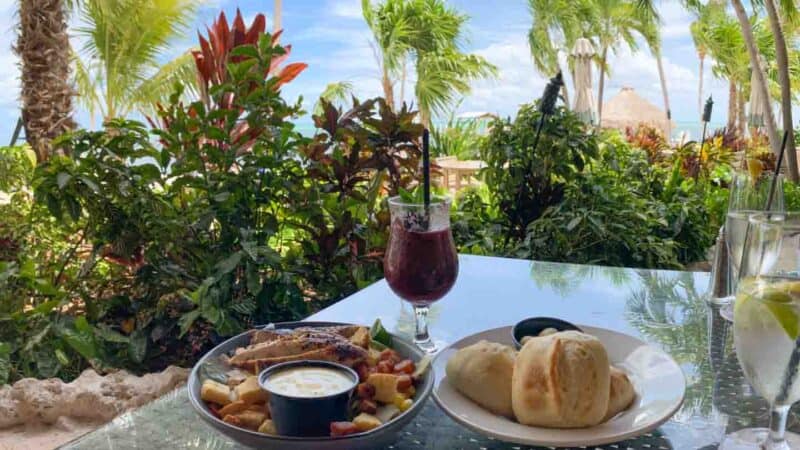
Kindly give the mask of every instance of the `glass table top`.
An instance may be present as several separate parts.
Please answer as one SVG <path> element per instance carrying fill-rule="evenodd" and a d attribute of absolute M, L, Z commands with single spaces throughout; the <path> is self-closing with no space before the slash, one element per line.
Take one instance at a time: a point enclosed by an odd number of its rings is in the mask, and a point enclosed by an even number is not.
<path fill-rule="evenodd" d="M 703 301 L 709 274 L 702 273 L 616 268 L 461 255 L 459 278 L 453 290 L 443 299 L 432 306 L 429 319 L 433 339 L 443 345 L 482 330 L 509 325 L 529 316 L 554 316 L 579 324 L 609 328 L 636 336 L 666 351 L 681 365 L 687 380 L 686 401 L 672 419 L 655 431 L 631 440 L 593 448 L 608 449 L 714 449 L 727 433 L 749 426 L 766 426 L 768 422 L 767 406 L 744 380 L 733 349 L 731 326 Z M 194 413 L 184 389 L 179 389 L 142 408 L 120 416 L 105 426 L 63 447 L 67 449 L 238 449 L 242 447 L 217 433 Z M 477 434 L 453 422 L 430 400 L 418 417 L 401 432 L 391 449 L 457 449 L 474 450 L 527 449 L 531 447 L 502 442 Z M 385 281 L 381 281 L 307 318 L 313 320 L 371 324 L 378 316 L 389 330 L 410 337 L 413 331 L 412 309 L 392 293 Z M 800 416 L 793 412 L 789 420 L 789 430 L 800 431 Z"/>

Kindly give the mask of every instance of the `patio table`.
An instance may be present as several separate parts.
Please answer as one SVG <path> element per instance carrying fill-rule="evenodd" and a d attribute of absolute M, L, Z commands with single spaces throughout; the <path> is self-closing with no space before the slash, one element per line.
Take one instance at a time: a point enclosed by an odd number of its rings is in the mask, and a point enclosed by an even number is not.
<path fill-rule="evenodd" d="M 509 325 L 528 316 L 555 316 L 580 324 L 609 328 L 636 336 L 672 355 L 682 367 L 688 382 L 684 405 L 671 420 L 655 431 L 633 439 L 591 449 L 714 449 L 726 433 L 748 426 L 766 426 L 768 419 L 767 405 L 753 391 L 743 377 L 733 350 L 731 325 L 704 303 L 703 298 L 708 282 L 706 273 L 615 268 L 460 255 L 460 276 L 453 290 L 430 310 L 431 334 L 438 343 L 449 343 L 480 330 Z M 185 388 L 181 388 L 135 411 L 123 414 L 105 426 L 63 447 L 67 449 L 237 449 L 243 448 L 216 432 L 196 415 L 189 403 Z M 457 424 L 445 415 L 431 399 L 417 418 L 402 431 L 390 449 L 411 449 L 520 450 L 532 447 L 498 441 L 473 432 Z M 414 326 L 411 308 L 392 293 L 385 281 L 379 282 L 311 316 L 309 320 L 335 321 L 371 324 L 378 316 L 391 331 L 410 337 Z M 789 429 L 800 432 L 800 421 L 793 410 L 789 420 Z"/>

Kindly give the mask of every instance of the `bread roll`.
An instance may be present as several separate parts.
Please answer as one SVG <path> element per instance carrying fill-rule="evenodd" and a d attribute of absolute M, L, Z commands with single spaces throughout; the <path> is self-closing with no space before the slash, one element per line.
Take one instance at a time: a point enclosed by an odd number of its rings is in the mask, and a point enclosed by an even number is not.
<path fill-rule="evenodd" d="M 610 369 L 610 390 L 608 410 L 603 420 L 603 423 L 629 407 L 635 398 L 635 390 L 627 375 L 622 371 L 612 366 Z"/>
<path fill-rule="evenodd" d="M 516 353 L 511 347 L 493 342 L 482 341 L 459 350 L 447 361 L 446 372 L 448 382 L 461 393 L 482 407 L 496 414 L 512 418 L 514 417 L 511 402 L 511 383 Z"/>
<path fill-rule="evenodd" d="M 516 358 L 512 380 L 512 405 L 514 414 L 519 422 L 526 425 L 560 428 L 573 428 L 593 426 L 601 422 L 608 411 L 610 385 L 609 362 L 605 349 L 597 338 L 575 331 L 565 331 L 546 336 L 530 339 L 522 348 Z"/>

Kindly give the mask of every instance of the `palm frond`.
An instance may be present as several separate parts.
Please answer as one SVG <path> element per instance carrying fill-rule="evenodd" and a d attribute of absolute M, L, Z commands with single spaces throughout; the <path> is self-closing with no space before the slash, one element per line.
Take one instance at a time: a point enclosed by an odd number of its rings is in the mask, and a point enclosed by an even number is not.
<path fill-rule="evenodd" d="M 140 85 L 157 73 L 161 56 L 177 38 L 181 37 L 191 21 L 201 0 L 82 0 L 80 6 L 81 27 L 77 29 L 78 35 L 84 38 L 85 43 L 81 53 L 84 58 L 95 61 L 102 72 L 102 87 L 107 116 L 115 116 L 138 105 Z"/>
<path fill-rule="evenodd" d="M 197 80 L 197 72 L 194 60 L 191 53 L 188 51 L 161 66 L 153 76 L 141 82 L 132 93 L 131 101 L 129 106 L 137 105 L 145 109 L 152 111 L 157 104 L 164 104 L 175 91 L 177 83 L 183 87 L 183 95 L 190 99 L 198 97 Z"/>

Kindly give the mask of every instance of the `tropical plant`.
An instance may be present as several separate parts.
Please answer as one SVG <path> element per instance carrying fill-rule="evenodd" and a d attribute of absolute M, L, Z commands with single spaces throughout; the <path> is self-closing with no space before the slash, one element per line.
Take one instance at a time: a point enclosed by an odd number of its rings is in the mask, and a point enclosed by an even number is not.
<path fill-rule="evenodd" d="M 482 134 L 482 124 L 478 120 L 474 120 L 459 118 L 452 111 L 446 123 L 440 126 L 436 125 L 432 126 L 430 135 L 431 139 L 431 156 L 435 157 L 448 156 L 454 156 L 461 160 L 466 160 L 477 159 L 479 156 L 480 148 L 485 137 Z"/>
<path fill-rule="evenodd" d="M 543 215 L 547 209 L 558 204 L 563 200 L 566 182 L 581 173 L 588 162 L 597 152 L 597 139 L 593 132 L 587 132 L 578 116 L 562 107 L 557 108 L 555 114 L 546 117 L 538 144 L 535 148 L 536 132 L 541 116 L 536 103 L 522 106 L 514 121 L 496 119 L 481 151 L 481 158 L 488 166 L 480 172 L 490 189 L 493 202 L 498 206 L 500 213 L 500 222 L 504 230 L 504 243 L 515 242 L 524 237 L 529 225 Z"/>
<path fill-rule="evenodd" d="M 788 135 L 786 153 L 788 178 L 795 182 L 800 181 L 798 170 L 796 148 L 793 133 L 794 124 L 792 118 L 792 98 L 789 57 L 786 38 L 783 25 L 784 18 L 791 20 L 796 20 L 798 15 L 798 9 L 793 1 L 780 1 L 780 9 L 775 0 L 761 0 L 767 11 L 770 26 L 775 42 L 775 51 L 777 71 L 781 95 L 781 113 L 783 128 Z"/>
<path fill-rule="evenodd" d="M 634 51 L 638 48 L 637 37 L 642 37 L 658 54 L 658 29 L 655 16 L 651 13 L 652 9 L 641 7 L 640 3 L 628 0 L 590 0 L 591 17 L 596 18 L 591 22 L 589 31 L 596 42 L 600 53 L 598 63 L 599 68 L 598 95 L 598 123 L 602 123 L 602 108 L 606 74 L 610 71 L 607 63 L 609 51 L 616 53 L 623 45 Z"/>
<path fill-rule="evenodd" d="M 573 2 L 566 0 L 528 0 L 528 6 L 532 20 L 532 24 L 528 34 L 528 42 L 531 54 L 536 70 L 549 76 L 557 72 L 569 73 L 561 67 L 558 57 L 560 53 L 570 53 L 577 39 L 582 36 L 587 13 L 586 2 Z M 568 90 L 566 84 L 562 87 L 565 103 L 569 104 Z"/>
<path fill-rule="evenodd" d="M 449 109 L 460 96 L 470 92 L 470 84 L 473 80 L 494 77 L 498 70 L 481 56 L 464 53 L 461 47 L 464 38 L 463 29 L 468 17 L 451 8 L 442 0 L 388 0 L 375 6 L 368 0 L 362 0 L 362 11 L 375 39 L 380 53 L 383 90 L 387 102 L 394 108 L 393 78 L 409 58 L 413 58 L 417 75 L 415 94 L 420 113 L 420 121 L 429 128 L 432 117 Z"/>
<path fill-rule="evenodd" d="M 314 115 L 319 115 L 323 113 L 323 100 L 333 104 L 338 107 L 351 99 L 354 89 L 351 81 L 343 81 L 328 83 L 313 108 Z"/>
<path fill-rule="evenodd" d="M 74 93 L 70 80 L 71 69 L 70 62 L 70 49 L 67 23 L 69 2 L 65 0 L 25 0 L 19 2 L 19 31 L 15 51 L 20 58 L 20 71 L 22 111 L 22 118 L 26 138 L 35 152 L 38 161 L 46 161 L 52 152 L 51 140 L 76 127 L 72 117 L 73 111 L 72 100 Z"/>
<path fill-rule="evenodd" d="M 80 276 L 113 280 L 113 287 L 70 290 L 68 300 L 78 299 L 87 307 L 69 316 L 76 332 L 91 337 L 93 344 L 75 348 L 85 359 L 134 370 L 153 369 L 172 363 L 189 363 L 219 336 L 229 335 L 256 323 L 297 318 L 305 315 L 309 306 L 296 279 L 287 276 L 280 253 L 273 246 L 287 229 L 286 206 L 293 203 L 288 197 L 304 192 L 305 174 L 293 151 L 304 141 L 290 122 L 300 111 L 299 104 L 289 105 L 280 97 L 280 87 L 294 77 L 305 65 L 290 65 L 277 69 L 288 53 L 263 31 L 264 17 L 260 14 L 246 33 L 240 15 L 231 28 L 222 17 L 210 31 L 196 57 L 207 97 L 185 106 L 178 90 L 167 105 L 159 108 L 159 127 L 149 130 L 137 122 L 111 121 L 106 131 L 74 133 L 61 143 L 70 157 L 55 158 L 37 168 L 36 195 L 39 204 L 46 205 L 56 220 L 75 224 L 89 249 L 82 256 Z"/>
<path fill-rule="evenodd" d="M 84 43 L 79 55 L 74 58 L 76 86 L 79 94 L 78 100 L 94 119 L 97 114 L 104 120 L 126 117 L 133 110 L 152 112 L 156 104 L 167 100 L 176 83 L 183 84 L 186 93 L 194 93 L 196 74 L 191 56 L 188 52 L 181 55 L 165 64 L 161 61 L 170 45 L 182 36 L 193 16 L 200 0 L 81 0 L 78 5 L 82 25 L 75 30 Z"/>
<path fill-rule="evenodd" d="M 321 131 L 300 152 L 308 166 L 307 185 L 304 195 L 293 205 L 292 224 L 294 232 L 291 240 L 297 243 L 289 257 L 313 289 L 310 297 L 320 301 L 336 300 L 381 277 L 383 253 L 388 236 L 389 212 L 383 194 L 394 195 L 418 183 L 418 171 L 421 155 L 422 126 L 414 120 L 418 114 L 404 106 L 395 113 L 382 98 L 361 102 L 354 100 L 352 108 L 342 111 L 323 99 L 321 114 L 314 116 L 315 125 Z"/>

